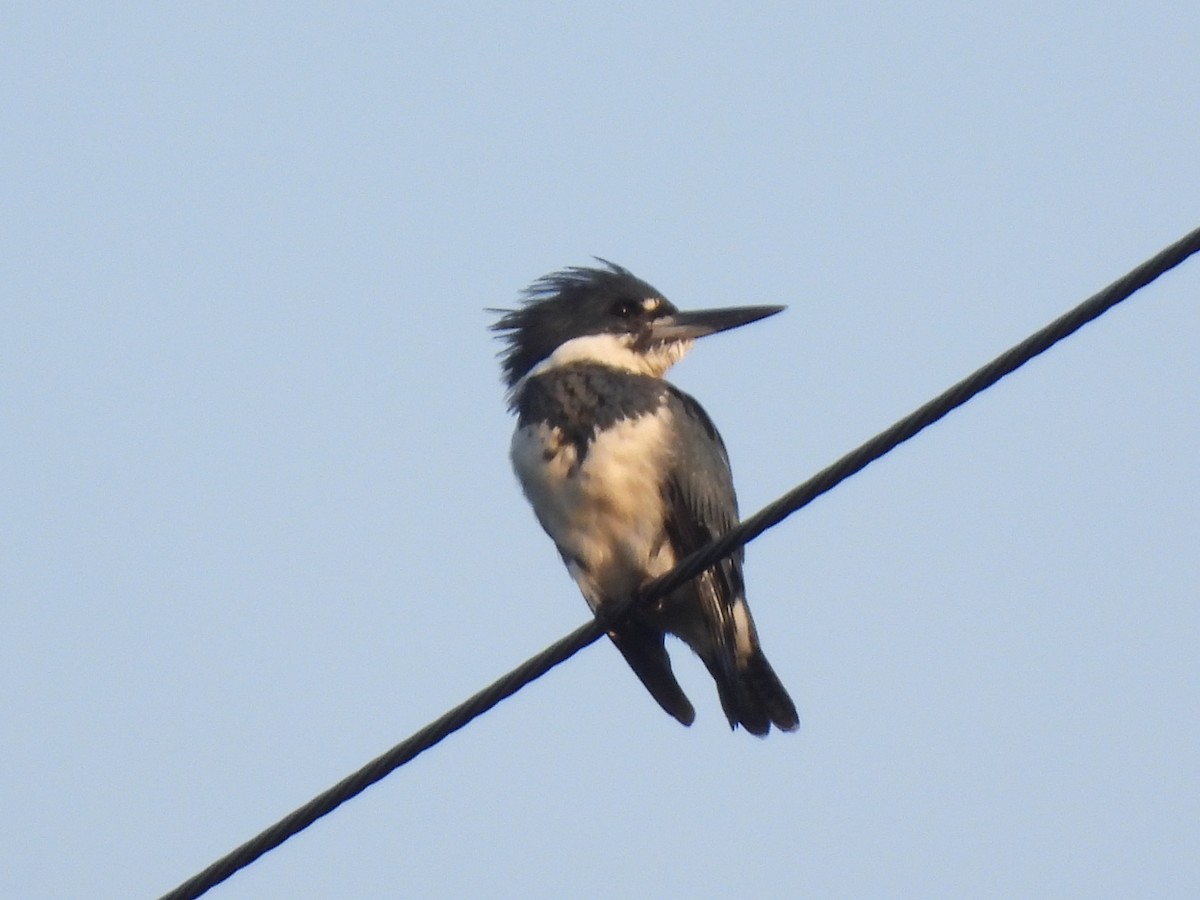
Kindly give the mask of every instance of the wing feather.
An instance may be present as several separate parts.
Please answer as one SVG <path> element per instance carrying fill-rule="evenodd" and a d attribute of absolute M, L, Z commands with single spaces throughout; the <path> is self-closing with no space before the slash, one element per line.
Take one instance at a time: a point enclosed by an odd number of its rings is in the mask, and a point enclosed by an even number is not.
<path fill-rule="evenodd" d="M 678 559 L 698 549 L 737 524 L 737 503 L 726 448 L 710 417 L 693 397 L 671 386 L 668 401 L 672 407 L 674 425 L 679 436 L 675 458 L 664 488 L 667 536 Z M 731 682 L 736 676 L 736 633 L 733 611 L 733 602 L 744 594 L 741 549 L 694 580 L 688 592 L 679 602 L 698 608 L 675 610 L 670 618 L 683 621 L 683 627 L 673 628 L 701 656 L 720 685 Z"/>

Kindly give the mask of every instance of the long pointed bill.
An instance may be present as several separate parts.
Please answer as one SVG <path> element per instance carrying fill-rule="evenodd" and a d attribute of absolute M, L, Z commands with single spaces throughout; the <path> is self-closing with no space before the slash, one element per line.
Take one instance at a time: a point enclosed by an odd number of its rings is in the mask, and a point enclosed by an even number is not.
<path fill-rule="evenodd" d="M 667 341 L 690 340 L 732 329 L 776 314 L 784 310 L 785 306 L 749 306 L 740 307 L 677 312 L 652 322 L 650 336 L 653 341 Z"/>

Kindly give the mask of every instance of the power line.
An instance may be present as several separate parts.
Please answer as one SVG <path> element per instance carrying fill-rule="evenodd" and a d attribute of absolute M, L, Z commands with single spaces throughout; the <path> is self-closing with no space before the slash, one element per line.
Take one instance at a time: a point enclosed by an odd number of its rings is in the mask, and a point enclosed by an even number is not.
<path fill-rule="evenodd" d="M 1200 250 L 1200 229 L 1197 229 L 1012 348 L 695 553 L 682 560 L 673 570 L 644 586 L 640 596 L 628 602 L 648 602 L 669 593 L 877 459 L 1091 321 Z M 569 634 L 225 856 L 165 895 L 160 900 L 188 900 L 198 897 L 463 726 L 603 635 L 605 624 L 595 618 Z M 624 609 L 613 612 L 614 620 L 623 615 Z"/>
<path fill-rule="evenodd" d="M 457 730 L 600 637 L 605 632 L 595 619 L 545 649 L 340 782 L 311 800 L 162 897 L 161 900 L 192 900 L 268 852 Z"/>
<path fill-rule="evenodd" d="M 1200 232 L 1198 228 L 1077 306 L 1042 328 L 856 449 L 764 508 L 703 548 L 680 561 L 671 571 L 644 586 L 643 591 L 647 596 L 664 596 L 793 513 L 991 386 L 1035 357 L 1104 313 L 1200 250 Z"/>

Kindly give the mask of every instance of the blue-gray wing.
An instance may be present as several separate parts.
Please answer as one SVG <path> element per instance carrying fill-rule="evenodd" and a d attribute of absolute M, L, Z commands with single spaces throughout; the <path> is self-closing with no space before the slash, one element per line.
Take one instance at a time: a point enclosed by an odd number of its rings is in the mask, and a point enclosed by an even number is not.
<path fill-rule="evenodd" d="M 788 732 L 799 726 L 796 708 L 762 651 L 746 600 L 742 572 L 743 553 L 740 549 L 671 595 L 659 610 L 663 627 L 684 639 L 703 660 L 717 686 L 721 704 L 732 728 L 740 724 L 754 735 L 765 736 L 773 725 Z M 695 551 L 737 525 L 737 505 L 726 450 L 710 418 L 693 398 L 671 387 L 668 397 L 678 446 L 663 494 L 666 507 L 666 537 L 678 558 Z"/>
<path fill-rule="evenodd" d="M 666 535 L 678 559 L 691 553 L 738 524 L 737 502 L 725 445 L 710 418 L 695 399 L 672 386 L 668 398 L 677 435 L 675 458 L 663 492 L 666 506 Z M 686 640 L 704 661 L 720 685 L 734 676 L 736 669 L 736 635 L 732 604 L 744 595 L 742 572 L 743 551 L 739 550 L 697 578 L 677 602 L 670 618 L 681 620 L 671 630 Z"/>

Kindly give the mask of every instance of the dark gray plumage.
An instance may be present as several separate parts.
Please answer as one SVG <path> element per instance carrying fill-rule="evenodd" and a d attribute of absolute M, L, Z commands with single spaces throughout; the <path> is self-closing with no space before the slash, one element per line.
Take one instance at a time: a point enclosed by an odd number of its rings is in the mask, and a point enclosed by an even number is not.
<path fill-rule="evenodd" d="M 681 313 L 652 286 L 608 262 L 605 268 L 573 268 L 541 278 L 528 290 L 523 307 L 506 311 L 494 327 L 509 343 L 501 358 L 513 408 L 519 418 L 512 451 L 514 467 L 537 515 L 593 609 L 603 611 L 737 523 L 737 504 L 725 447 L 713 423 L 697 401 L 660 377 L 700 337 L 778 312 L 778 307 L 764 307 Z M 723 709 L 731 725 L 764 736 L 772 726 L 792 731 L 798 723 L 795 707 L 763 654 L 746 601 L 740 551 L 653 605 L 639 606 L 610 631 L 610 637 L 659 704 L 683 724 L 691 724 L 695 712 L 674 677 L 663 640 L 667 631 L 683 639 L 701 658 L 716 683 Z"/>

